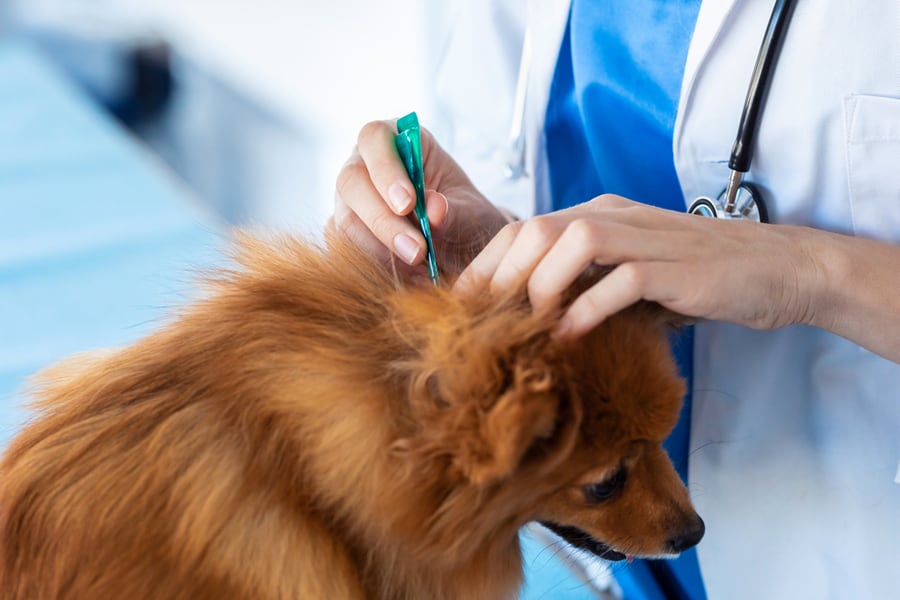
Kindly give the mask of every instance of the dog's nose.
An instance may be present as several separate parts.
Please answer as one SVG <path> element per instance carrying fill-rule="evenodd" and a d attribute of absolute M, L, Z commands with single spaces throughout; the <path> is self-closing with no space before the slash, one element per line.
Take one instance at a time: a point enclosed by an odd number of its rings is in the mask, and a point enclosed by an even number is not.
<path fill-rule="evenodd" d="M 697 516 L 696 521 L 668 541 L 669 548 L 674 553 L 679 553 L 692 547 L 699 543 L 705 532 L 705 525 L 701 517 Z"/>

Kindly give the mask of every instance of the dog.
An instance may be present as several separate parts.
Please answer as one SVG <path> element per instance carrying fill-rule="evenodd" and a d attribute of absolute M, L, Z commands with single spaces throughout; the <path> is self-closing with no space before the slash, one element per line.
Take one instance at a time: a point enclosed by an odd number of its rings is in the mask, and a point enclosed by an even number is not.
<path fill-rule="evenodd" d="M 243 235 L 230 265 L 209 278 L 207 293 L 150 336 L 122 350 L 74 358 L 45 372 L 33 385 L 38 415 L 10 444 L 0 465 L 0 596 L 6 599 L 461 599 L 514 598 L 523 578 L 517 531 L 528 522 L 539 521 L 576 546 L 610 560 L 673 556 L 699 542 L 705 529 L 661 444 L 677 422 L 685 389 L 666 343 L 672 317 L 656 305 L 639 304 L 614 316 L 577 341 L 560 341 L 550 334 L 559 314 L 535 314 L 521 291 L 504 295 L 453 293 L 449 286 L 401 284 L 391 269 L 335 235 L 320 244 L 288 237 L 265 240 Z"/>

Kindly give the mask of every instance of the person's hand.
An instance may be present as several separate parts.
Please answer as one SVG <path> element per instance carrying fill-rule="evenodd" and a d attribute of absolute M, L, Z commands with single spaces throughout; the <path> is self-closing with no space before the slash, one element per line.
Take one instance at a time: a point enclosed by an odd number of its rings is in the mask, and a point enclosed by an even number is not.
<path fill-rule="evenodd" d="M 426 252 L 426 244 L 416 222 L 408 217 L 415 206 L 415 191 L 395 147 L 396 120 L 369 122 L 360 131 L 356 147 L 336 178 L 335 209 L 329 225 L 349 236 L 355 243 L 386 262 L 393 252 L 408 265 L 422 265 Z M 421 134 L 427 211 L 434 241 L 438 264 L 441 269 L 461 270 L 460 261 L 471 258 L 508 220 L 475 187 L 459 166 L 437 143 L 430 133 L 422 127 Z"/>
<path fill-rule="evenodd" d="M 525 285 L 535 311 L 557 308 L 563 293 L 590 264 L 613 266 L 609 274 L 577 298 L 567 309 L 555 332 L 561 338 L 581 335 L 612 314 L 641 299 L 654 301 L 682 315 L 733 322 L 755 328 L 773 328 L 799 322 L 811 323 L 825 273 L 810 250 L 810 239 L 825 233 L 806 228 L 779 226 L 706 218 L 654 208 L 609 194 L 575 207 L 506 226 L 460 276 L 455 287 L 462 290 L 488 285 L 493 292 Z"/>

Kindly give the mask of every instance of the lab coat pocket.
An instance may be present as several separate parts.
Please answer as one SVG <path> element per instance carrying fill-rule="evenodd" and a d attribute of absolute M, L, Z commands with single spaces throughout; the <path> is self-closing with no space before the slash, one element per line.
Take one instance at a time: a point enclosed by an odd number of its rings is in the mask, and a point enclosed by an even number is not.
<path fill-rule="evenodd" d="M 900 98 L 866 95 L 852 95 L 844 98 L 844 111 L 849 187 L 854 232 L 858 235 L 900 244 Z"/>

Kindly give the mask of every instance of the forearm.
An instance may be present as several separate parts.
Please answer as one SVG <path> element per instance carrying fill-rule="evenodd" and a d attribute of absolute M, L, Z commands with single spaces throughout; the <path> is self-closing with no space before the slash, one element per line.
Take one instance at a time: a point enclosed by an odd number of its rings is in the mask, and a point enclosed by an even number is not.
<path fill-rule="evenodd" d="M 855 237 L 820 232 L 816 232 L 810 236 L 808 249 L 817 266 L 818 280 L 805 322 L 809 324 L 835 333 L 895 362 L 900 362 L 900 247 L 888 243 Z"/>

